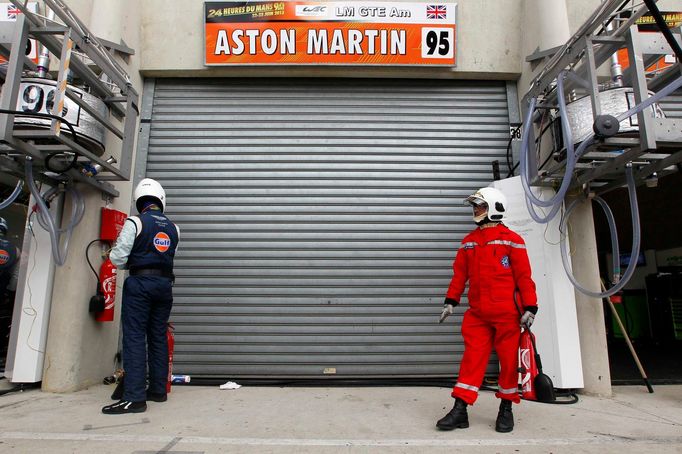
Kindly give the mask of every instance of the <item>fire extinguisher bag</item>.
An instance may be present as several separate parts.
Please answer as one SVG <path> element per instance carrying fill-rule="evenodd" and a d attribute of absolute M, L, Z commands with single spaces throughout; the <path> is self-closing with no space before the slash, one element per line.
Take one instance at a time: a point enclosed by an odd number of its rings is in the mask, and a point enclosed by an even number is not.
<path fill-rule="evenodd" d="M 552 379 L 542 372 L 542 366 L 541 359 L 536 347 L 535 337 L 530 329 L 526 328 L 521 332 L 520 343 L 520 368 L 522 372 L 522 396 L 524 399 L 533 400 L 546 403 L 553 403 L 556 399 Z"/>

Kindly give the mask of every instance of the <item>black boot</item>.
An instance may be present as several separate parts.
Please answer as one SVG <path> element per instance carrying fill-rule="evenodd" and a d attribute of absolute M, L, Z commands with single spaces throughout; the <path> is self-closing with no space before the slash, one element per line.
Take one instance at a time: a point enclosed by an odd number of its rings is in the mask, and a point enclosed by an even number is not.
<path fill-rule="evenodd" d="M 107 414 L 115 414 L 138 413 L 145 412 L 147 408 L 146 401 L 137 402 L 133 402 L 124 400 L 118 402 L 111 405 L 106 406 L 102 408 L 102 413 Z"/>
<path fill-rule="evenodd" d="M 153 393 L 148 390 L 147 389 L 146 396 L 146 400 L 149 401 L 159 402 L 163 402 L 167 401 L 167 394 L 165 393 Z"/>
<path fill-rule="evenodd" d="M 437 427 L 442 430 L 452 430 L 456 428 L 468 428 L 469 426 L 467 410 L 467 403 L 461 399 L 457 398 L 453 407 L 452 410 L 437 422 Z"/>
<path fill-rule="evenodd" d="M 112 401 L 113 400 L 122 400 L 124 391 L 124 378 L 122 377 L 118 383 L 114 391 L 111 396 Z"/>
<path fill-rule="evenodd" d="M 496 422 L 495 431 L 503 433 L 511 432 L 514 427 L 514 422 L 512 410 L 512 401 L 504 399 L 502 399 L 500 403 L 499 410 Z"/>

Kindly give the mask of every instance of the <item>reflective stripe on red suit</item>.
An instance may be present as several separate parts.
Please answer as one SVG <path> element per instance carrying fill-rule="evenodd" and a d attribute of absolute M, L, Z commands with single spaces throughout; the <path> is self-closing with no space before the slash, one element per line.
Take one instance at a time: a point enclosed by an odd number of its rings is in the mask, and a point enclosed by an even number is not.
<path fill-rule="evenodd" d="M 523 239 L 501 223 L 490 227 L 476 228 L 463 239 L 453 265 L 454 273 L 446 297 L 460 302 L 467 280 L 469 284 L 468 300 L 470 308 L 466 311 L 462 325 L 465 348 L 457 383 L 453 389 L 452 396 L 460 398 L 470 404 L 475 403 L 492 348 L 496 350 L 500 363 L 497 397 L 518 402 L 518 352 L 520 329 L 519 323 L 520 313 L 525 306 L 537 306 L 535 285 L 531 277 L 531 268 Z M 518 290 L 517 298 L 518 310 L 514 301 L 514 290 Z"/>

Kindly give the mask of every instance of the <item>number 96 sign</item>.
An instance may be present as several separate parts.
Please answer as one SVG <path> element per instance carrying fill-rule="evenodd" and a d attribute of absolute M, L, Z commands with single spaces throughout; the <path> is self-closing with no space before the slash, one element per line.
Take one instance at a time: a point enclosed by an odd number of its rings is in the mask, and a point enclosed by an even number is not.
<path fill-rule="evenodd" d="M 56 82 L 51 80 L 31 79 L 24 79 L 21 83 L 16 109 L 28 113 L 55 114 L 62 117 L 74 125 L 79 126 L 80 107 L 73 101 L 67 97 L 65 100 L 61 113 L 55 113 L 54 101 L 56 93 Z M 34 118 L 33 122 L 51 121 L 49 120 L 35 120 Z M 78 92 L 76 95 L 81 96 Z"/>
<path fill-rule="evenodd" d="M 422 58 L 427 59 L 448 59 L 452 60 L 454 57 L 454 46 L 455 40 L 453 28 L 439 27 L 426 27 L 422 29 L 421 44 Z"/>

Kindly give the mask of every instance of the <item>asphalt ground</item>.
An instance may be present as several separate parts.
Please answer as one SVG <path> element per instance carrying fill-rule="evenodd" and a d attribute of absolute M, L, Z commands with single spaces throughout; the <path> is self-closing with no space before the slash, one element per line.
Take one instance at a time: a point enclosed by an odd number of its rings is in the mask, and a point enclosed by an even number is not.
<path fill-rule="evenodd" d="M 113 386 L 99 385 L 82 391 L 65 394 L 46 393 L 36 389 L 0 395 L 0 453 L 132 453 L 137 454 L 160 453 L 188 454 L 213 453 L 523 453 L 682 453 L 682 385 L 655 386 L 655 394 L 649 394 L 643 386 L 618 386 L 610 398 L 581 395 L 578 403 L 571 405 L 553 405 L 525 401 L 514 407 L 516 426 L 513 432 L 503 435 L 494 431 L 498 403 L 492 392 L 482 392 L 475 406 L 469 408 L 470 428 L 447 432 L 438 430 L 434 423 L 451 408 L 453 401 L 448 388 L 428 387 L 269 387 L 244 386 L 235 390 L 221 390 L 216 386 L 175 386 L 166 403 L 148 402 L 147 412 L 137 414 L 103 415 L 100 408 L 109 403 Z"/>

